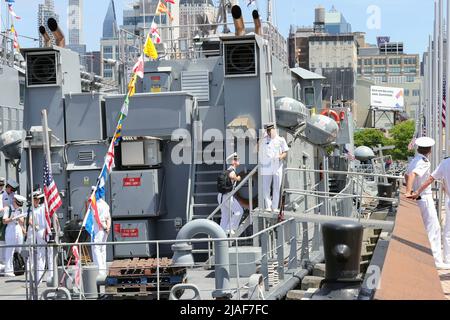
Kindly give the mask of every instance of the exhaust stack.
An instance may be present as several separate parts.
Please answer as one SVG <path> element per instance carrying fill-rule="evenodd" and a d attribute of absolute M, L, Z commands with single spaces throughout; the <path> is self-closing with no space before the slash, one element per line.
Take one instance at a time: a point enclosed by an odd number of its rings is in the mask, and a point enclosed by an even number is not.
<path fill-rule="evenodd" d="M 39 28 L 39 32 L 43 38 L 44 40 L 44 46 L 47 47 L 51 46 L 51 39 L 47 32 L 44 26 L 40 26 Z"/>
<path fill-rule="evenodd" d="M 59 27 L 57 21 L 53 18 L 49 18 L 47 22 L 48 26 L 50 30 L 53 34 L 55 38 L 56 42 L 56 45 L 63 48 L 65 47 L 65 38 L 63 33 Z"/>
<path fill-rule="evenodd" d="M 255 34 L 260 35 L 262 35 L 262 26 L 260 16 L 258 11 L 257 10 L 253 10 L 252 14 L 254 22 L 255 28 Z"/>
<path fill-rule="evenodd" d="M 234 20 L 235 30 L 235 35 L 238 36 L 242 36 L 246 34 L 243 16 L 242 13 L 242 11 L 239 5 L 234 5 L 231 10 L 232 15 Z"/>

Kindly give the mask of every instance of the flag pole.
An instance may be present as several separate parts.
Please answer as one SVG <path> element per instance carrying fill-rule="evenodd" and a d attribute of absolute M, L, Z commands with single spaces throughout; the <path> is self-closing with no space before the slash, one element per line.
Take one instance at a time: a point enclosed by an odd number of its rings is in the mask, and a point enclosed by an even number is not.
<path fill-rule="evenodd" d="M 47 114 L 47 109 L 43 109 L 41 114 L 42 116 L 43 138 L 44 141 L 43 146 L 44 155 L 46 159 L 49 169 L 49 173 L 52 174 L 51 165 L 50 147 L 49 132 Z M 54 247 L 53 254 L 53 273 L 52 286 L 56 289 L 58 286 L 58 265 L 57 261 L 58 249 L 57 245 L 59 242 L 59 236 L 57 230 L 57 226 L 56 213 L 54 213 L 52 219 L 55 232 L 55 243 L 51 245 Z"/>
<path fill-rule="evenodd" d="M 37 244 L 36 238 L 36 232 L 35 225 L 37 221 L 35 213 L 33 194 L 33 175 L 32 156 L 32 152 L 31 141 L 28 141 L 29 170 L 29 178 L 31 194 L 30 197 L 30 201 L 32 212 L 32 242 L 34 245 Z M 33 299 L 38 301 L 38 289 L 39 281 L 38 277 L 37 252 L 37 247 L 31 247 L 32 253 L 33 265 L 34 267 L 33 277 L 29 277 L 35 280 L 29 282 L 34 284 L 32 286 Z"/>
<path fill-rule="evenodd" d="M 450 101 L 448 97 L 450 93 L 450 42 L 449 44 L 450 36 L 450 0 L 447 0 L 447 12 L 446 27 L 447 33 L 446 31 L 447 38 L 446 45 L 447 43 L 446 72 L 446 123 L 445 138 L 446 144 L 445 148 L 447 157 L 450 152 L 450 112 L 449 103 Z"/>

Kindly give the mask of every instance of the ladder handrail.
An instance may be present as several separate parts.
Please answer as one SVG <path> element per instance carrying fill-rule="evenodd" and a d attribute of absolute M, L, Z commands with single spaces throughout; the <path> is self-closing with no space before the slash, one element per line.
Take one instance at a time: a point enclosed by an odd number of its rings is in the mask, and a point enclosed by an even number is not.
<path fill-rule="evenodd" d="M 196 151 L 197 153 L 195 140 L 196 138 L 195 130 L 195 126 L 192 126 L 191 137 L 191 142 L 194 149 L 193 150 L 191 158 L 192 162 L 189 169 L 189 179 L 187 196 L 186 209 L 186 223 L 191 222 L 193 215 L 193 195 L 195 186 L 197 158 Z M 198 100 L 194 96 L 193 107 L 193 111 L 192 116 L 193 120 L 197 119 L 198 105 Z"/>
<path fill-rule="evenodd" d="M 250 178 L 254 176 L 258 171 L 259 166 L 256 166 L 247 176 L 247 177 L 242 180 L 239 184 L 229 195 L 211 214 L 207 217 L 208 220 L 212 220 L 216 214 L 220 211 L 226 202 L 228 200 L 234 196 L 250 179 Z M 248 200 L 252 201 L 252 198 Z M 249 188 L 251 187 L 253 186 L 249 186 Z"/>

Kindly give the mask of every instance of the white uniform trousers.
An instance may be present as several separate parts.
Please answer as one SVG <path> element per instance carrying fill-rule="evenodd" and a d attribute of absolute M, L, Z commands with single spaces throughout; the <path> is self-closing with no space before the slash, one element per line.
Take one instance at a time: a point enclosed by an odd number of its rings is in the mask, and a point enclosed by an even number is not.
<path fill-rule="evenodd" d="M 37 253 L 37 280 L 40 280 L 45 270 L 46 254 L 46 248 L 44 247 L 39 247 L 36 249 Z M 46 244 L 44 233 L 45 235 L 45 230 L 40 230 L 42 231 L 36 231 L 36 243 L 40 245 Z M 31 243 L 32 243 L 32 231 L 29 231 L 27 237 L 28 241 L 26 242 Z M 34 257 L 32 256 L 29 258 L 31 262 L 31 268 L 33 271 L 34 265 Z M 34 275 L 34 270 L 33 272 L 33 277 Z"/>
<path fill-rule="evenodd" d="M 0 264 L 4 264 L 5 263 L 4 259 L 5 255 L 4 250 L 5 250 L 4 248 L 0 248 Z M 6 245 L 5 241 L 0 241 L 0 246 L 5 245 Z"/>
<path fill-rule="evenodd" d="M 220 225 L 222 229 L 226 232 L 235 231 L 239 228 L 240 223 L 243 213 L 243 209 L 235 197 L 229 198 L 230 193 L 224 194 L 218 193 L 218 203 L 221 204 L 223 200 L 225 202 L 221 209 L 221 221 Z"/>
<path fill-rule="evenodd" d="M 446 220 L 444 228 L 444 262 L 446 263 L 450 263 L 450 199 L 447 199 L 446 206 Z"/>
<path fill-rule="evenodd" d="M 93 261 L 98 267 L 99 271 L 99 274 L 106 275 L 107 271 L 106 258 L 106 245 L 93 245 L 92 247 Z M 94 243 L 99 243 L 106 242 L 107 240 L 107 235 L 105 231 L 103 230 L 99 230 L 95 235 L 94 239 Z"/>
<path fill-rule="evenodd" d="M 418 205 L 421 211 L 422 216 L 423 220 L 428 236 L 431 246 L 432 251 L 436 264 L 443 262 L 442 256 L 441 237 L 441 229 L 434 202 L 432 195 L 423 195 L 421 200 L 417 200 Z"/>
<path fill-rule="evenodd" d="M 23 245 L 23 234 L 20 225 L 12 222 L 7 225 L 5 235 L 5 239 L 6 245 Z M 22 248 L 9 247 L 4 249 L 5 257 L 5 273 L 14 273 L 13 260 L 15 250 L 20 253 Z"/>
<path fill-rule="evenodd" d="M 274 209 L 279 209 L 279 204 L 283 171 L 281 167 L 275 174 L 269 175 L 263 175 L 263 193 L 265 205 L 265 209 L 269 210 L 271 209 L 276 210 Z M 272 199 L 270 194 L 272 182 L 273 182 L 272 193 Z"/>

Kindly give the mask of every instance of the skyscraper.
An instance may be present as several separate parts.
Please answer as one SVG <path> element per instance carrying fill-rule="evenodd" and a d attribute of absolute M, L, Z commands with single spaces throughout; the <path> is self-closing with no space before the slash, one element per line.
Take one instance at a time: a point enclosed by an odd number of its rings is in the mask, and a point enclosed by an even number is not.
<path fill-rule="evenodd" d="M 45 4 L 39 4 L 38 9 L 37 21 L 38 27 L 36 30 L 38 30 L 39 26 L 44 26 L 52 41 L 52 44 L 55 44 L 55 41 L 53 35 L 48 28 L 47 24 L 48 18 L 52 18 L 56 19 L 59 24 L 59 15 L 56 14 L 54 10 L 54 1 L 52 0 L 45 0 Z M 43 38 L 42 38 L 39 33 L 39 43 L 40 47 L 44 47 L 44 42 Z"/>
<path fill-rule="evenodd" d="M 331 10 L 325 14 L 325 31 L 326 33 L 335 35 L 340 34 L 344 34 L 351 33 L 351 24 L 347 22 L 345 18 L 342 13 L 337 11 L 334 6 L 333 6 Z"/>
<path fill-rule="evenodd" d="M 109 39 L 116 38 L 118 35 L 118 30 L 116 14 L 114 0 L 111 0 L 103 23 L 103 38 L 105 39 Z"/>
<path fill-rule="evenodd" d="M 82 32 L 83 20 L 83 0 L 69 0 L 68 7 L 68 15 L 67 24 L 69 40 L 69 45 L 78 45 L 83 44 L 83 36 Z"/>
<path fill-rule="evenodd" d="M 194 37 L 197 33 L 201 33 L 199 29 L 196 25 L 202 25 L 210 23 L 214 23 L 217 15 L 217 9 L 214 4 L 213 0 L 180 0 L 180 25 L 184 27 L 180 31 L 180 38 L 190 38 Z"/>

